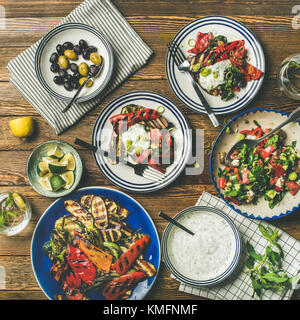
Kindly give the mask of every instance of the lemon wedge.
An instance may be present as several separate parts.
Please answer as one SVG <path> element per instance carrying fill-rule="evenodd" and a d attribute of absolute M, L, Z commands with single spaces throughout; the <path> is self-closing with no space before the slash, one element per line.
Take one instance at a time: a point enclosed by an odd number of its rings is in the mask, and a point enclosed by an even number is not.
<path fill-rule="evenodd" d="M 52 187 L 50 181 L 53 175 L 52 173 L 49 173 L 47 174 L 41 178 L 40 178 L 39 182 L 46 190 L 51 191 L 52 191 Z"/>
<path fill-rule="evenodd" d="M 33 134 L 34 130 L 34 122 L 32 117 L 30 116 L 26 117 L 24 117 L 12 120 L 9 121 L 9 126 L 14 136 L 21 138 L 24 141 L 30 136 Z"/>
<path fill-rule="evenodd" d="M 66 171 L 67 170 L 67 166 L 66 164 L 50 162 L 48 164 L 49 170 L 51 173 L 56 174 L 60 174 Z"/>
<path fill-rule="evenodd" d="M 13 193 L 12 196 L 14 201 L 19 208 L 23 211 L 27 210 L 26 209 L 26 206 L 24 201 L 22 197 L 17 193 Z"/>
<path fill-rule="evenodd" d="M 75 170 L 75 160 L 72 154 L 73 153 L 68 153 L 66 154 L 65 154 L 63 158 L 60 161 L 60 163 L 65 165 L 67 166 L 66 169 L 70 171 L 70 170 L 73 171 Z"/>
<path fill-rule="evenodd" d="M 42 161 L 48 163 L 46 164 L 53 163 L 58 163 L 58 160 L 54 158 L 50 157 L 44 157 L 43 156 Z"/>
<path fill-rule="evenodd" d="M 65 172 L 60 175 L 65 182 L 66 183 L 64 187 L 66 189 L 70 189 L 73 184 L 75 179 L 74 178 L 74 172 L 72 171 L 67 171 Z"/>
<path fill-rule="evenodd" d="M 49 172 L 49 167 L 47 162 L 46 161 L 42 161 L 40 162 L 39 162 L 37 166 L 37 169 L 39 176 L 43 177 L 41 176 L 43 176 L 47 173 Z"/>
<path fill-rule="evenodd" d="M 59 159 L 63 157 L 64 155 L 63 151 L 57 146 L 52 147 L 48 152 L 47 155 L 49 157 L 51 157 Z"/>
<path fill-rule="evenodd" d="M 50 183 L 51 185 L 52 191 L 57 191 L 61 189 L 61 188 L 65 186 L 65 182 L 63 178 L 61 176 L 57 175 L 53 175 L 50 179 Z"/>

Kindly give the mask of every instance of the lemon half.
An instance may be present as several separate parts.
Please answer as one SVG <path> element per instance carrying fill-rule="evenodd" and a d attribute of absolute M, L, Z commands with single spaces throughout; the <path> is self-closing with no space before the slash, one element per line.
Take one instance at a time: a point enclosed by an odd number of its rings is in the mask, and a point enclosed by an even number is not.
<path fill-rule="evenodd" d="M 9 121 L 9 126 L 14 136 L 21 138 L 22 140 L 26 140 L 26 138 L 32 135 L 34 131 L 34 122 L 32 117 L 30 116 L 26 117 L 24 117 L 12 120 Z"/>

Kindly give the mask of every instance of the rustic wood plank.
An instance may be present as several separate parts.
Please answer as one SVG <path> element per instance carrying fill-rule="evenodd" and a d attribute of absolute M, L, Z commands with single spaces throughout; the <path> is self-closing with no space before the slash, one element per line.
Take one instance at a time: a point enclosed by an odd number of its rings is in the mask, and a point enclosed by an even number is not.
<path fill-rule="evenodd" d="M 0 47 L 28 47 L 43 37 L 49 31 L 54 27 L 62 20 L 62 17 L 22 18 L 6 18 L 6 28 L 0 32 Z M 205 16 L 207 15 L 194 16 L 190 18 L 182 16 L 179 17 L 170 15 L 166 16 L 148 15 L 143 15 L 137 17 L 133 16 L 127 17 L 128 21 L 132 26 L 150 46 L 154 43 L 160 43 L 160 46 L 165 46 L 182 27 L 196 18 Z M 285 38 L 281 36 L 283 32 L 289 33 L 289 39 L 296 39 L 298 32 L 291 27 L 292 15 L 285 17 L 279 15 L 271 16 L 252 16 L 242 15 L 234 16 L 228 15 L 243 23 L 253 31 L 262 42 L 266 41 L 271 43 L 284 43 Z M 284 47 L 272 46 L 270 50 L 285 50 L 286 46 Z M 289 48 L 293 48 L 296 44 L 290 41 Z M 153 32 L 159 33 L 159 37 L 153 37 Z"/>
<path fill-rule="evenodd" d="M 147 0 L 135 0 L 131 1 L 123 0 L 116 0 L 114 2 L 121 12 L 126 16 L 144 15 L 146 11 L 157 15 L 166 16 L 174 15 L 181 16 L 195 16 L 203 12 L 208 15 L 240 15 L 241 13 L 253 16 L 260 16 L 263 12 L 266 16 L 279 14 L 283 16 L 287 16 L 291 15 L 291 10 L 295 2 L 290 0 L 284 2 L 279 0 L 267 1 L 254 0 L 250 1 L 230 1 L 226 0 L 224 6 L 224 1 L 216 0 L 207 0 L 203 1 L 195 0 L 187 3 L 179 0 L 173 1 L 163 1 L 157 0 L 153 1 Z M 53 0 L 45 5 L 45 1 L 40 1 L 28 0 L 24 1 L 20 0 L 12 2 L 9 0 L 1 0 L 0 4 L 6 8 L 6 14 L 8 18 L 13 17 L 55 17 L 59 14 L 61 16 L 65 16 L 78 6 L 83 1 L 79 0 L 72 1 L 70 0 Z"/>
<path fill-rule="evenodd" d="M 136 81 L 128 80 L 103 100 L 100 104 L 95 106 L 87 115 L 98 115 L 105 106 L 112 100 L 120 95 L 130 91 L 149 90 L 159 93 L 170 99 L 181 108 L 188 117 L 197 117 L 200 119 L 205 118 L 205 116 L 197 113 L 184 106 L 182 102 L 175 96 L 167 81 L 163 80 Z M 261 89 L 255 98 L 247 107 L 248 109 L 258 107 L 262 107 L 278 109 L 289 112 L 298 106 L 298 102 L 288 98 L 279 91 L 276 80 L 266 78 Z M 37 115 L 39 114 L 10 83 L 5 82 L 0 85 L 0 116 L 14 116 Z M 235 116 L 233 114 L 229 114 L 226 118 Z"/>
<path fill-rule="evenodd" d="M 194 128 L 205 128 L 205 141 L 210 144 L 216 137 L 218 132 L 204 115 L 199 115 L 185 107 L 174 95 L 167 82 L 164 65 L 167 44 L 181 27 L 195 18 L 210 14 L 225 15 L 232 17 L 246 24 L 259 38 L 263 46 L 267 65 L 265 82 L 259 94 L 247 108 L 262 106 L 290 112 L 299 104 L 287 98 L 279 92 L 276 81 L 276 73 L 281 60 L 291 53 L 298 51 L 299 30 L 293 30 L 291 25 L 293 1 L 239 0 L 218 1 L 214 0 L 191 1 L 173 0 L 116 0 L 115 3 L 134 28 L 156 53 L 149 64 L 140 70 L 96 107 L 76 125 L 58 138 L 66 141 L 72 144 L 75 136 L 86 137 L 89 142 L 93 125 L 98 114 L 109 101 L 123 93 L 135 90 L 151 90 L 161 93 L 175 102 L 188 117 Z M 0 30 L 0 105 L 0 131 L 2 135 L 0 142 L 0 160 L 3 164 L 0 171 L 0 192 L 6 190 L 15 190 L 24 194 L 29 200 L 33 209 L 33 216 L 27 228 L 18 235 L 8 238 L 0 235 L 0 266 L 4 266 L 7 271 L 7 286 L 5 290 L 0 290 L 0 299 L 46 299 L 35 279 L 30 264 L 30 244 L 32 234 L 38 220 L 44 211 L 53 201 L 36 193 L 28 183 L 25 172 L 25 163 L 32 149 L 45 140 L 57 138 L 54 132 L 33 108 L 9 82 L 9 72 L 5 67 L 9 61 L 39 39 L 73 9 L 80 4 L 82 0 L 56 0 L 48 1 L 22 0 L 0 0 L 0 4 L 6 8 L 6 30 Z M 166 224 L 156 215 L 162 208 L 171 216 L 184 208 L 194 204 L 203 191 L 217 194 L 211 182 L 209 171 L 205 170 L 203 174 L 196 176 L 181 176 L 172 185 L 160 192 L 144 195 L 136 194 L 132 195 L 150 214 L 161 236 Z M 147 299 L 202 299 L 178 291 L 178 283 L 170 277 L 169 273 L 163 263 L 158 278 Z M 33 115 L 36 123 L 36 132 L 32 139 L 22 144 L 17 138 L 13 137 L 8 127 L 8 120 L 24 115 Z M 113 187 L 103 176 L 96 165 L 91 153 L 76 147 L 83 159 L 85 168 L 85 175 L 80 185 L 85 186 L 95 185 Z M 300 240 L 299 213 L 271 222 L 296 238 Z M 208 154 L 204 160 L 205 168 L 209 167 Z M 294 299 L 300 299 L 300 293 L 296 292 Z M 234 115 L 220 119 L 222 123 Z"/>

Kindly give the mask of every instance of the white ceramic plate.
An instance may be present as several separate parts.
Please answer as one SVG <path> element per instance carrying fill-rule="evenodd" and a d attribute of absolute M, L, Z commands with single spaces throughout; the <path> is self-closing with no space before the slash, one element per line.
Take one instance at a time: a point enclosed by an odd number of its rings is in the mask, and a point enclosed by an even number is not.
<path fill-rule="evenodd" d="M 238 40 L 244 40 L 246 50 L 249 60 L 248 62 L 265 73 L 265 60 L 262 48 L 258 40 L 252 32 L 243 24 L 233 19 L 220 16 L 207 16 L 209 17 L 200 18 L 193 21 L 185 26 L 177 33 L 172 42 L 178 44 L 182 51 L 188 56 L 189 54 L 187 51 L 192 48 L 188 45 L 189 39 L 196 39 L 196 36 L 199 31 L 204 33 L 211 32 L 216 36 L 223 35 L 227 37 L 228 42 Z M 205 110 L 186 75 L 178 70 L 173 58 L 168 50 L 166 58 L 166 72 L 169 83 L 176 96 L 188 107 L 193 110 L 200 113 L 206 113 Z M 228 101 L 222 101 L 220 96 L 212 96 L 201 89 L 205 98 L 216 114 L 225 114 L 235 112 L 248 104 L 255 96 L 258 92 L 263 82 L 263 75 L 259 80 L 248 82 L 246 87 L 241 89 L 240 92 L 236 92 L 234 97 Z"/>
<path fill-rule="evenodd" d="M 58 26 L 45 35 L 38 46 L 35 57 L 35 68 L 37 77 L 43 87 L 52 95 L 58 99 L 66 101 L 70 100 L 76 92 L 75 90 L 71 91 L 70 92 L 64 89 L 63 85 L 58 85 L 53 82 L 53 79 L 56 74 L 50 71 L 51 64 L 49 61 L 51 54 L 56 51 L 56 46 L 65 42 L 72 42 L 74 45 L 78 43 L 80 39 L 84 39 L 88 44 L 90 46 L 94 46 L 98 49 L 98 53 L 103 59 L 103 68 L 98 77 L 94 79 L 94 83 L 92 87 L 83 89 L 76 102 L 82 102 L 87 101 L 97 96 L 105 87 L 108 83 L 112 75 L 114 62 L 112 49 L 107 41 L 99 31 L 87 25 L 79 23 L 66 23 Z M 80 55 L 78 60 L 74 62 L 78 65 L 83 61 L 91 65 L 92 63 L 83 59 L 82 55 Z"/>
<path fill-rule="evenodd" d="M 288 192 L 280 203 L 272 209 L 269 208 L 268 203 L 261 197 L 257 205 L 252 204 L 240 205 L 236 205 L 226 202 L 221 191 L 218 187 L 218 181 L 217 170 L 220 166 L 218 156 L 221 151 L 227 152 L 238 139 L 239 133 L 234 133 L 230 134 L 226 133 L 227 126 L 241 130 L 251 129 L 255 127 L 253 120 L 255 120 L 260 124 L 262 128 L 274 128 L 285 120 L 288 115 L 279 111 L 260 108 L 260 109 L 249 110 L 233 118 L 222 130 L 216 140 L 212 149 L 210 160 L 210 167 L 212 180 L 218 193 L 229 206 L 239 213 L 247 217 L 257 219 L 264 219 L 264 220 L 280 218 L 295 211 L 300 205 L 300 191 L 294 196 Z M 287 135 L 285 144 L 291 144 L 292 141 L 296 141 L 298 149 L 300 146 L 300 122 L 293 122 L 282 128 Z"/>
<path fill-rule="evenodd" d="M 189 123 L 180 109 L 168 99 L 156 93 L 145 91 L 137 91 L 122 95 L 114 100 L 108 105 L 104 109 L 100 114 L 95 124 L 92 136 L 92 145 L 107 151 L 113 130 L 112 126 L 109 120 L 111 116 L 119 114 L 124 106 L 131 104 L 135 104 L 156 110 L 158 106 L 163 106 L 165 109 L 163 116 L 177 128 L 171 132 L 174 137 L 175 150 L 174 155 L 174 163 L 167 167 L 165 178 L 161 181 L 154 182 L 135 174 L 132 168 L 123 164 L 112 165 L 100 152 L 94 153 L 94 157 L 99 167 L 103 173 L 112 183 L 129 191 L 136 192 L 151 192 L 162 188 L 168 185 L 178 177 L 185 167 L 189 159 L 191 150 L 191 135 Z"/>

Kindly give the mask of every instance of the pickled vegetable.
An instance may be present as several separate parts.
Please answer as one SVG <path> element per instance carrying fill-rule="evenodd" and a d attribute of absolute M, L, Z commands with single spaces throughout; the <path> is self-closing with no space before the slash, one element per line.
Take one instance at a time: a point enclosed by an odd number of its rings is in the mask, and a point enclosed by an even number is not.
<path fill-rule="evenodd" d="M 81 79 L 80 77 L 79 84 L 82 85 L 86 80 L 87 82 L 85 85 L 85 87 L 89 88 L 90 87 L 93 85 L 93 81 L 90 79 L 89 81 L 87 77 L 82 77 Z"/>
<path fill-rule="evenodd" d="M 58 60 L 59 66 L 63 69 L 67 69 L 69 65 L 68 59 L 64 56 L 62 55 L 63 56 L 59 56 Z"/>
<path fill-rule="evenodd" d="M 86 64 L 88 63 L 83 62 L 81 63 L 80 63 L 78 67 L 78 72 L 79 70 L 80 75 L 84 76 L 84 77 L 88 75 L 89 69 L 88 65 Z"/>
<path fill-rule="evenodd" d="M 65 50 L 64 54 L 68 59 L 73 60 L 77 60 L 78 58 L 77 54 L 72 50 L 68 50 L 70 49 L 66 50 Z"/>
<path fill-rule="evenodd" d="M 96 52 L 92 52 L 90 55 L 90 59 L 92 63 L 98 66 L 101 64 L 102 60 L 101 56 Z"/>

